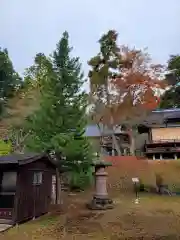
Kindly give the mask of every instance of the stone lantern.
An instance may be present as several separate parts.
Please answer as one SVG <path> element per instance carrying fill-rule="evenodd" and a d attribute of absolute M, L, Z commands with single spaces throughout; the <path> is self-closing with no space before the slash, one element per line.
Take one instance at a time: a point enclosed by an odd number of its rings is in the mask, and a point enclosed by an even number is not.
<path fill-rule="evenodd" d="M 89 209 L 95 210 L 99 210 L 112 209 L 113 207 L 113 202 L 112 200 L 108 198 L 107 187 L 107 181 L 108 173 L 105 171 L 106 167 L 113 165 L 104 161 L 99 160 L 99 161 L 94 162 L 92 165 L 95 169 L 95 192 L 93 198 L 90 203 L 86 204 Z"/>

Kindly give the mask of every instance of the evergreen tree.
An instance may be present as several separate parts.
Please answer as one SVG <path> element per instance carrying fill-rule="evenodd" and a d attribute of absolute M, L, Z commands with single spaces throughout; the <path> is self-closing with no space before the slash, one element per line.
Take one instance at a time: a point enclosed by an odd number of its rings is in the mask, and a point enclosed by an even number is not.
<path fill-rule="evenodd" d="M 169 60 L 168 63 L 168 70 L 173 72 L 174 74 L 174 79 L 177 80 L 173 83 L 178 84 L 180 81 L 180 55 L 171 55 Z"/>
<path fill-rule="evenodd" d="M 92 159 L 91 155 L 90 146 L 88 141 L 83 134 L 86 123 L 85 114 L 87 104 L 86 93 L 81 92 L 81 88 L 84 83 L 84 79 L 81 70 L 81 65 L 78 58 L 71 57 L 70 55 L 72 50 L 69 46 L 68 38 L 68 34 L 66 31 L 57 45 L 57 47 L 52 56 L 51 59 L 46 57 L 42 54 L 38 54 L 35 59 L 37 70 L 41 68 L 46 69 L 44 72 L 44 76 L 40 83 L 41 96 L 40 99 L 40 106 L 38 110 L 28 118 L 26 125 L 26 131 L 31 132 L 27 140 L 27 148 L 34 151 L 49 151 L 57 153 L 61 152 L 66 157 L 66 161 L 65 165 L 69 167 L 73 173 L 77 175 L 83 170 L 84 175 L 89 170 Z M 77 134 L 81 134 L 81 139 L 77 139 Z"/>
<path fill-rule="evenodd" d="M 18 73 L 14 71 L 13 65 L 9 57 L 9 55 L 7 49 L 1 49 L 0 47 L 0 116 L 3 112 L 3 111 L 6 101 L 14 95 L 16 89 L 20 86 L 22 82 L 20 77 L 19 77 Z"/>
<path fill-rule="evenodd" d="M 167 108 L 180 108 L 180 55 L 172 55 L 169 60 L 168 62 L 168 66 L 167 70 L 171 73 L 168 73 L 166 77 L 167 81 L 171 86 L 171 88 L 166 91 L 162 96 L 160 104 L 160 108 L 164 109 Z"/>

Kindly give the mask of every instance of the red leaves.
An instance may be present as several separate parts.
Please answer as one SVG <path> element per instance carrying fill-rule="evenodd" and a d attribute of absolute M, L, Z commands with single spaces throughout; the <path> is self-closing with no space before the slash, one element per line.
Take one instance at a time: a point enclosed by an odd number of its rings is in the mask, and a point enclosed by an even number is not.
<path fill-rule="evenodd" d="M 157 108 L 159 102 L 159 98 L 157 92 L 157 90 L 166 88 L 166 86 L 162 80 L 160 80 L 160 76 L 163 71 L 163 66 L 159 65 L 152 65 L 148 54 L 142 51 L 130 50 L 126 47 L 122 47 L 122 56 L 121 65 L 119 69 L 120 73 L 120 76 L 114 79 L 111 79 L 111 84 L 113 84 L 113 90 L 117 93 L 116 104 L 118 105 L 119 111 L 116 111 L 117 114 L 119 114 L 119 123 L 124 117 L 124 119 L 128 118 L 141 117 L 143 111 L 151 111 Z M 122 99 L 120 95 L 124 95 L 123 102 L 122 100 L 118 102 L 118 100 Z M 117 117 L 114 118 L 118 119 Z"/>
<path fill-rule="evenodd" d="M 98 53 L 96 57 L 91 59 L 91 63 L 90 65 L 92 68 L 90 80 L 92 100 L 95 106 L 101 104 L 101 108 L 94 112 L 102 122 L 112 124 L 112 119 L 114 124 L 122 124 L 122 121 L 130 120 L 134 121 L 134 118 L 140 117 L 144 114 L 157 108 L 159 102 L 158 91 L 163 89 L 166 87 L 165 82 L 161 80 L 164 69 L 162 65 L 158 64 L 156 65 L 151 63 L 151 59 L 148 52 L 134 49 L 130 49 L 126 46 L 122 45 L 118 48 L 117 43 L 117 33 L 114 31 L 110 31 L 102 37 L 99 42 L 100 44 L 100 53 Z M 93 67 L 98 63 L 96 69 Z M 98 62 L 101 58 L 101 63 Z"/>

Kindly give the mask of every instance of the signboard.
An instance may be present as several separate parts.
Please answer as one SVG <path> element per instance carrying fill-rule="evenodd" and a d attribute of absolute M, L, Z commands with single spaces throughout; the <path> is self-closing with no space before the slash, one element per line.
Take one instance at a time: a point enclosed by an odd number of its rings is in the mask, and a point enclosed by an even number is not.
<path fill-rule="evenodd" d="M 139 181 L 140 180 L 136 177 L 137 178 L 132 178 L 132 182 L 134 183 L 138 183 Z"/>

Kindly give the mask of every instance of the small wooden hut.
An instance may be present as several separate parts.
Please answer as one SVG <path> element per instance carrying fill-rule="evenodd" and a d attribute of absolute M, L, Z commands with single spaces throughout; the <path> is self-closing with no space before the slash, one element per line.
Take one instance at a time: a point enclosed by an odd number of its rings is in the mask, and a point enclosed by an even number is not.
<path fill-rule="evenodd" d="M 47 155 L 43 154 L 37 154 L 32 153 L 28 154 L 24 154 L 1 156 L 0 159 L 0 223 L 7 223 L 13 225 L 39 216 L 48 212 L 51 201 L 52 185 L 52 177 L 55 173 L 56 166 L 54 164 Z"/>

